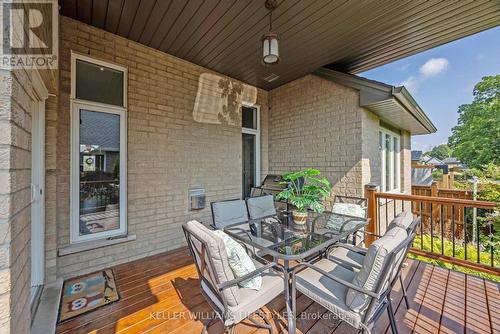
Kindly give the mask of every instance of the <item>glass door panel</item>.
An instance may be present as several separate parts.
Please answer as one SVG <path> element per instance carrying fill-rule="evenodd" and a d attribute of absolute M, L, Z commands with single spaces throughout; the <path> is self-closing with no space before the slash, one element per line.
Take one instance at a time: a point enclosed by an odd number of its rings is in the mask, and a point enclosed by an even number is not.
<path fill-rule="evenodd" d="M 80 236 L 120 229 L 120 115 L 81 109 L 80 110 L 79 152 L 79 232 Z"/>
<path fill-rule="evenodd" d="M 256 136 L 252 134 L 242 133 L 242 168 L 243 176 L 242 174 L 243 192 L 243 198 L 250 197 L 251 188 L 255 186 L 256 168 Z"/>

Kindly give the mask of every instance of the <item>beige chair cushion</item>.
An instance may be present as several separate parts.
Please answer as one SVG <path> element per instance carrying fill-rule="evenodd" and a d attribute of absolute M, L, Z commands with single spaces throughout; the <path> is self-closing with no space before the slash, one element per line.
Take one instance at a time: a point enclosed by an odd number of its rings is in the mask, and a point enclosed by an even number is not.
<path fill-rule="evenodd" d="M 282 276 L 269 269 L 261 274 L 262 280 L 262 285 L 259 291 L 253 289 L 241 288 L 239 290 L 239 304 L 235 306 L 230 306 L 228 309 L 229 313 L 225 325 L 228 326 L 239 322 L 280 295 L 284 292 L 284 281 Z M 253 261 L 257 269 L 263 265 L 257 261 Z"/>
<path fill-rule="evenodd" d="M 247 203 L 248 211 L 250 219 L 257 219 L 265 217 L 272 216 L 276 215 L 276 210 L 274 204 L 274 200 L 272 195 L 264 195 L 266 196 L 252 197 L 247 199 Z"/>
<path fill-rule="evenodd" d="M 232 238 L 224 232 L 220 230 L 216 230 L 212 232 L 222 239 L 226 247 L 226 251 L 228 258 L 229 265 L 235 277 L 238 278 L 256 270 L 254 263 L 251 258 L 246 252 L 242 245 L 237 242 Z M 260 275 L 259 275 L 254 277 L 247 280 L 243 281 L 238 284 L 241 287 L 257 290 L 261 289 L 262 279 Z"/>
<path fill-rule="evenodd" d="M 413 221 L 413 216 L 412 212 L 408 210 L 409 211 L 404 211 L 397 215 L 391 222 L 388 227 L 388 230 L 394 227 L 400 227 L 406 230 L 409 228 Z"/>
<path fill-rule="evenodd" d="M 353 284 L 364 289 L 374 292 L 378 287 L 383 270 L 386 266 L 391 264 L 387 263 L 389 253 L 406 240 L 407 234 L 405 229 L 399 227 L 395 227 L 390 230 L 382 237 L 372 243 L 368 249 L 363 261 L 362 269 L 355 275 L 352 281 Z M 349 289 L 346 298 L 346 302 L 350 309 L 356 312 L 361 312 L 365 311 L 369 304 L 371 298 L 365 294 L 357 291 L 353 289 Z M 383 282 L 384 286 L 389 282 Z"/>
<path fill-rule="evenodd" d="M 206 279 L 215 287 L 217 282 L 222 283 L 231 280 L 235 278 L 229 264 L 224 242 L 210 230 L 200 223 L 194 220 L 188 222 L 184 225 L 187 231 L 206 243 L 209 252 L 212 257 L 213 267 L 212 269 L 208 258 L 204 259 L 205 265 L 203 266 L 201 262 L 200 254 L 202 254 L 202 245 L 196 238 L 191 238 L 195 253 L 195 259 L 201 271 L 201 275 Z M 228 305 L 237 305 L 240 297 L 239 288 L 235 286 L 226 289 L 221 292 L 227 300 Z"/>
<path fill-rule="evenodd" d="M 359 329 L 362 314 L 353 311 L 347 306 L 346 301 L 347 287 L 324 276 L 313 269 L 307 268 L 296 275 L 296 289 L 318 303 L 330 311 L 340 319 Z M 313 264 L 317 267 L 337 277 L 349 282 L 353 280 L 354 276 L 353 272 L 327 259 L 323 259 Z"/>

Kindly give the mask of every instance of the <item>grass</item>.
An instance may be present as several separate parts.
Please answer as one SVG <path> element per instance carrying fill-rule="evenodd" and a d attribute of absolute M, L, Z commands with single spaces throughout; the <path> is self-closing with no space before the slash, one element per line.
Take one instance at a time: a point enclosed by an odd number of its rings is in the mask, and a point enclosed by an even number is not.
<path fill-rule="evenodd" d="M 409 253 L 409 258 L 416 259 L 425 262 L 433 264 L 440 267 L 450 269 L 468 274 L 495 281 L 500 283 L 500 277 L 498 276 L 460 266 L 443 261 Z M 471 244 L 467 244 L 467 260 L 474 262 L 477 262 L 477 246 Z M 455 242 L 455 258 L 460 259 L 465 259 L 465 249 L 462 243 Z M 449 256 L 453 256 L 453 242 L 444 238 L 444 255 Z M 480 254 L 480 263 L 488 265 L 491 265 L 491 258 L 489 252 L 481 251 Z M 430 235 L 423 235 L 423 250 L 431 253 L 431 239 Z M 435 254 L 441 254 L 441 239 L 438 237 L 433 237 L 433 249 Z M 414 242 L 414 247 L 417 249 L 421 249 L 421 239 L 420 235 L 417 235 Z M 498 258 L 494 257 L 494 266 L 496 267 L 500 266 L 500 262 Z"/>

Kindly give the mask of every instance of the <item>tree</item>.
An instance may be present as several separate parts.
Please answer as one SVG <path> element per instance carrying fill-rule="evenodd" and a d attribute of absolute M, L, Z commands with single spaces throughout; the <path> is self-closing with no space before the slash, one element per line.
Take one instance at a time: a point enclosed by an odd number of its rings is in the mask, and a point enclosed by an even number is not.
<path fill-rule="evenodd" d="M 452 128 L 452 134 L 448 139 L 448 144 L 453 151 L 453 155 L 469 166 L 479 168 L 490 163 L 500 166 L 500 75 L 482 77 L 484 78 L 474 87 L 474 98 L 472 104 L 465 104 L 460 106 L 458 112 L 458 125 Z"/>
<path fill-rule="evenodd" d="M 428 156 L 442 160 L 451 156 L 452 151 L 447 144 L 442 144 L 432 148 L 431 151 L 424 153 Z"/>

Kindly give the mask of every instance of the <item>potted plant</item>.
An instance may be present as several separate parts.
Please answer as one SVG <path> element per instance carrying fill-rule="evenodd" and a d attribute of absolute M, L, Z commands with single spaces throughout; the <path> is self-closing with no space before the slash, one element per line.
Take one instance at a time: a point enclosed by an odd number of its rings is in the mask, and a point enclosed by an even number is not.
<path fill-rule="evenodd" d="M 282 184 L 288 184 L 287 188 L 279 193 L 276 198 L 278 200 L 286 200 L 296 208 L 292 212 L 293 219 L 296 224 L 305 224 L 307 217 L 307 210 L 311 210 L 318 213 L 322 213 L 325 209 L 324 204 L 324 200 L 330 195 L 331 187 L 330 183 L 327 178 L 323 177 L 323 178 L 318 177 L 320 170 L 308 168 L 297 172 L 286 173 L 282 177 Z"/>

